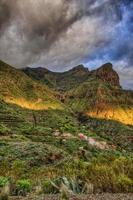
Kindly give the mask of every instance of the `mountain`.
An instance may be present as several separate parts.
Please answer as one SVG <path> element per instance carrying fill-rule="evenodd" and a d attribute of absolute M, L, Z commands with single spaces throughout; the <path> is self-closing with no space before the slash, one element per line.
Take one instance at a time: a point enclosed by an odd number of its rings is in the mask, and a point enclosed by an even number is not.
<path fill-rule="evenodd" d="M 22 70 L 27 74 L 27 75 L 36 80 L 38 80 L 42 83 L 46 84 L 47 85 L 51 88 L 53 88 L 56 90 L 58 90 L 64 92 L 76 87 L 86 80 L 87 80 L 90 73 L 89 74 L 89 70 L 82 65 L 79 65 L 68 71 L 62 73 L 49 71 L 48 69 L 42 68 L 41 67 L 37 68 L 29 68 L 29 67 Z"/>
<path fill-rule="evenodd" d="M 1 61 L 0 64 L 0 98 L 6 102 L 15 104 L 20 106 L 26 108 L 37 110 L 42 110 L 50 108 L 57 109 L 61 109 L 65 106 L 74 112 L 83 112 L 89 116 L 98 118 L 103 119 L 109 119 L 119 121 L 123 123 L 133 125 L 133 93 L 130 91 L 126 91 L 121 88 L 118 74 L 113 68 L 112 63 L 106 63 L 96 70 L 90 71 L 82 65 L 77 66 L 70 70 L 62 73 L 52 72 L 47 69 L 43 68 L 27 68 L 20 70 L 14 68 Z"/>
<path fill-rule="evenodd" d="M 111 63 L 107 63 L 101 66 L 101 67 L 96 70 L 92 71 L 92 75 L 93 74 L 98 78 L 104 81 L 105 82 L 106 82 L 113 86 L 120 88 L 120 84 L 119 77 L 117 73 L 113 68 L 113 65 Z"/>
<path fill-rule="evenodd" d="M 9 65 L 1 61 L 0 62 L 0 99 L 5 101 L 5 102 L 18 105 L 22 107 L 37 110 L 47 109 L 50 108 L 56 109 L 60 109 L 64 108 L 60 101 L 55 98 L 55 92 L 54 92 L 46 86 L 45 85 L 33 80 L 23 72 L 20 70 L 16 69 Z"/>
<path fill-rule="evenodd" d="M 118 74 L 115 72 L 110 63 L 107 63 L 102 66 L 98 69 L 94 71 L 91 72 L 91 74 L 87 80 L 74 89 L 72 89 L 66 93 L 66 102 L 73 110 L 83 112 L 87 114 L 89 116 L 99 118 L 110 119 L 122 122 L 122 123 L 129 124 L 133 125 L 133 93 L 130 91 L 126 91 L 121 88 Z"/>
<path fill-rule="evenodd" d="M 113 67 L 111 63 L 107 63 L 105 64 L 96 70 L 90 71 L 82 65 L 79 65 L 75 67 L 68 71 L 60 73 L 56 72 L 53 72 L 45 68 L 40 67 L 38 68 L 32 68 L 28 67 L 23 69 L 22 71 L 32 78 L 41 82 L 49 86 L 50 87 L 60 91 L 65 92 L 73 88 L 75 88 L 88 79 L 89 79 L 90 75 L 91 77 L 93 76 L 111 84 L 112 85 L 118 87 L 120 87 L 119 77 L 117 73 L 113 69 Z"/>
<path fill-rule="evenodd" d="M 1 61 L 0 62 L 0 184 L 0 200 L 2 191 L 3 184 L 11 185 L 10 189 L 11 194 L 16 196 L 10 198 L 15 199 L 17 195 L 26 195 L 26 191 L 32 192 L 24 199 L 32 199 L 35 193 L 35 199 L 42 199 L 46 193 L 59 193 L 62 189 L 62 183 L 66 190 L 71 191 L 67 186 L 72 185 L 75 191 L 80 192 L 79 188 L 88 193 L 88 188 L 94 188 L 94 192 L 122 192 L 122 186 L 124 186 L 123 191 L 132 193 L 132 155 L 133 147 L 132 143 L 133 137 L 133 91 L 124 91 L 120 85 L 119 78 L 112 65 L 108 63 L 95 70 L 90 71 L 81 65 L 74 68 L 66 72 L 60 73 L 52 72 L 46 69 L 41 68 L 33 69 L 28 68 L 21 70 L 13 67 Z M 34 187 L 29 191 L 29 186 Z"/>
<path fill-rule="evenodd" d="M 50 87 L 54 88 L 55 90 L 60 91 L 59 99 L 66 104 L 76 112 L 83 112 L 92 117 L 111 119 L 119 121 L 126 124 L 133 124 L 133 93 L 130 91 L 126 91 L 121 88 L 120 83 L 119 77 L 117 73 L 113 68 L 113 65 L 110 63 L 106 63 L 96 70 L 90 71 L 82 65 L 80 65 L 66 72 L 60 73 L 52 72 L 46 69 L 42 68 L 35 68 L 37 69 L 29 68 L 25 68 L 23 71 L 33 79 L 38 80 L 42 83 L 46 84 Z"/>

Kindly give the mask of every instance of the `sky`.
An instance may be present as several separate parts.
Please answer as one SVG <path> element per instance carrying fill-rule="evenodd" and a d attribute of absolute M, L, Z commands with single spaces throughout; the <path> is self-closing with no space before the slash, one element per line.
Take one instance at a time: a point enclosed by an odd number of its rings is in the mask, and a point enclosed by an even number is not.
<path fill-rule="evenodd" d="M 41 66 L 49 69 L 53 71 L 65 71 L 81 63 L 90 69 L 94 69 L 107 62 L 112 62 L 115 70 L 119 73 L 121 84 L 125 89 L 133 89 L 133 0 L 0 0 L 0 59 L 18 68 L 29 66 L 36 67 Z"/>

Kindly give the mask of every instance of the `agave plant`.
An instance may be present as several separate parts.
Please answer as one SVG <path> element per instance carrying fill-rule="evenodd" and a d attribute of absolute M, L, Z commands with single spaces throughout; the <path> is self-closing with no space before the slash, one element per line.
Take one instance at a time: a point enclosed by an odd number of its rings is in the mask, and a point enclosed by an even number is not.
<path fill-rule="evenodd" d="M 61 177 L 59 178 L 58 178 L 54 180 L 45 181 L 43 187 L 44 185 L 44 192 L 47 193 L 59 193 L 59 191 L 62 195 L 67 196 L 70 194 L 74 194 L 87 193 L 91 193 L 93 192 L 93 188 L 92 184 L 84 182 L 79 179 L 75 178 L 71 178 L 69 179 L 66 177 Z"/>
<path fill-rule="evenodd" d="M 62 188 L 65 188 L 68 193 L 74 194 L 78 194 L 82 193 L 82 191 L 84 187 L 85 184 L 80 180 L 76 178 L 72 178 L 68 179 L 67 177 L 61 177 L 60 180 L 60 184 L 59 188 L 60 186 L 60 190 L 61 192 Z"/>

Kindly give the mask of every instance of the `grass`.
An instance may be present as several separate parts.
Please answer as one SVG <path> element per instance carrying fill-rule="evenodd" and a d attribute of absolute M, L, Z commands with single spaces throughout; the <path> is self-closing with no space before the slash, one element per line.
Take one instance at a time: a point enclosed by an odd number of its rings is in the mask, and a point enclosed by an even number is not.
<path fill-rule="evenodd" d="M 119 106 L 118 114 L 126 113 L 126 117 L 132 114 L 131 106 L 132 104 L 132 97 L 120 89 L 116 89 L 107 83 L 92 76 L 91 75 L 87 81 L 83 71 L 80 67 L 80 73 L 76 69 L 76 75 L 74 75 L 75 71 L 71 71 L 62 75 L 60 83 L 58 82 L 55 88 L 59 87 L 60 90 L 66 91 L 64 105 L 57 99 L 58 93 L 54 91 L 30 78 L 22 72 L 13 68 L 5 63 L 0 62 L 0 182 L 1 186 L 7 179 L 11 188 L 11 194 L 20 194 L 20 190 L 24 196 L 29 192 L 35 191 L 37 186 L 39 189 L 39 193 L 63 193 L 70 192 L 75 193 L 123 192 L 127 193 L 132 192 L 133 184 L 133 163 L 132 148 L 133 126 L 128 124 L 121 123 L 111 119 L 100 119 L 88 116 L 86 113 L 94 108 L 98 109 L 105 108 L 105 106 L 114 104 Z M 87 143 L 79 138 L 79 132 L 98 141 L 105 141 L 109 147 L 107 150 L 102 150 Z M 80 76 L 82 71 L 83 76 L 74 89 L 70 90 L 70 86 L 74 87 L 74 83 Z M 66 83 L 66 79 L 70 82 L 64 86 L 60 87 L 60 84 Z M 126 101 L 128 110 L 125 109 Z M 44 106 L 42 110 L 38 106 Z M 63 135 L 69 135 L 68 138 Z M 73 76 L 70 78 L 70 73 Z M 9 99 L 7 104 L 6 99 Z"/>
<path fill-rule="evenodd" d="M 42 193 L 59 193 L 63 183 L 67 189 L 67 190 L 71 190 L 73 194 L 80 193 L 88 193 L 89 188 L 87 186 L 91 187 L 93 193 L 102 192 L 123 192 L 128 193 L 133 192 L 133 181 L 132 170 L 133 158 L 129 156 L 125 157 L 121 156 L 116 158 L 113 155 L 105 158 L 105 157 L 100 155 L 96 158 L 94 158 L 87 162 L 81 159 L 74 159 L 64 163 L 59 166 L 51 166 L 47 168 L 42 167 L 40 168 L 32 168 L 24 175 L 25 179 L 20 179 L 19 176 L 16 180 L 14 177 L 15 175 L 11 176 L 16 188 L 18 188 L 18 183 L 21 183 L 21 187 L 23 188 L 31 186 L 31 185 L 36 186 L 39 184 L 42 189 L 41 190 Z M 121 164 L 121 168 L 119 170 L 119 164 Z"/>

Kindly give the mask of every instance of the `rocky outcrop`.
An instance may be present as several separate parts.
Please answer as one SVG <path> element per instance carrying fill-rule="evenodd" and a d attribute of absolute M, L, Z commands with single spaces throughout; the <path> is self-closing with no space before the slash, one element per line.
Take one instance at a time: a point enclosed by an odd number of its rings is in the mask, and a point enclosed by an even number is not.
<path fill-rule="evenodd" d="M 95 75 L 99 78 L 102 79 L 102 80 L 107 82 L 113 86 L 120 87 L 120 83 L 118 74 L 117 73 L 113 68 L 113 65 L 111 63 L 107 63 L 103 65 L 92 73 Z"/>

